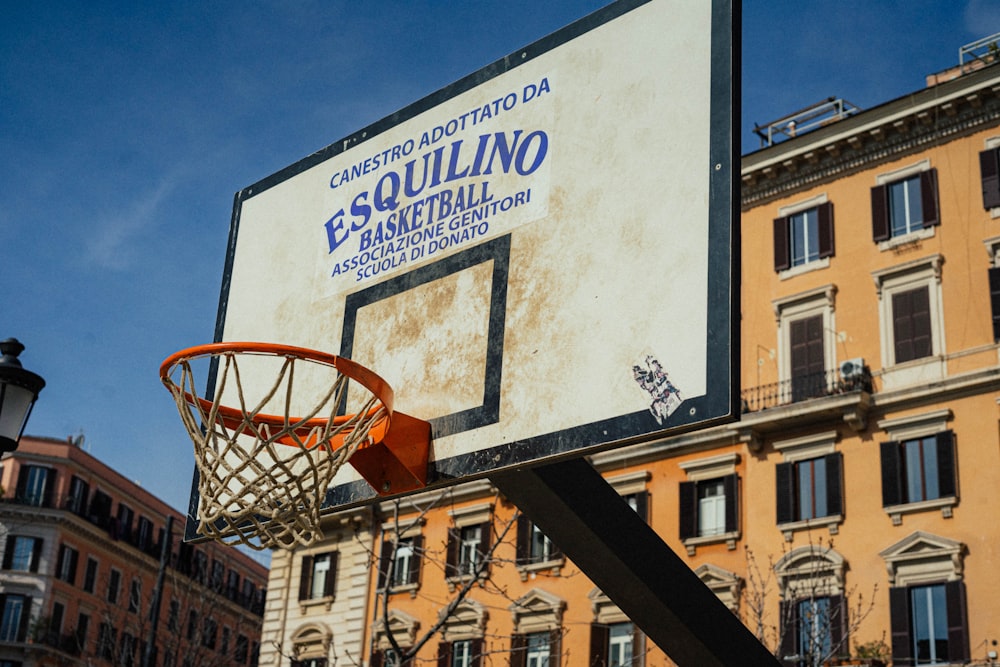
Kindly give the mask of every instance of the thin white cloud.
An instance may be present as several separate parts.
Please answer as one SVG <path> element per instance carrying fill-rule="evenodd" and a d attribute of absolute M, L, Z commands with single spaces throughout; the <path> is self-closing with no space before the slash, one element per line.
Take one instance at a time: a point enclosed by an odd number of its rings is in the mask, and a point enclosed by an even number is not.
<path fill-rule="evenodd" d="M 158 182 L 152 190 L 142 193 L 131 201 L 123 201 L 116 211 L 109 216 L 96 221 L 95 227 L 87 242 L 85 256 L 88 263 L 102 269 L 121 271 L 130 268 L 141 255 L 141 242 L 150 237 L 149 231 L 155 223 L 160 207 L 174 189 L 175 185 L 173 178 L 164 178 Z"/>

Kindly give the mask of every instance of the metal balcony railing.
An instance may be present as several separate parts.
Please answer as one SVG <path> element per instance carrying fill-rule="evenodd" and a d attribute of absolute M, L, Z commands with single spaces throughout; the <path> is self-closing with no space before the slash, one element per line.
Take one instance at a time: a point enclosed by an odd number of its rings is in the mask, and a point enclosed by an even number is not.
<path fill-rule="evenodd" d="M 789 380 L 745 389 L 741 392 L 742 408 L 744 413 L 835 395 L 858 391 L 873 393 L 872 379 L 869 368 L 865 366 L 862 372 L 848 377 L 842 377 L 838 370 L 833 370 L 793 377 Z"/>

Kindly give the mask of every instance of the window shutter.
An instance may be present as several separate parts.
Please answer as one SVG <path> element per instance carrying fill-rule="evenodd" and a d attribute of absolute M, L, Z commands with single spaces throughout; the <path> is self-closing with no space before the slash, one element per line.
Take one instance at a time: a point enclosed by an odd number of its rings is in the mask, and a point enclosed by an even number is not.
<path fill-rule="evenodd" d="M 775 271 L 781 271 L 790 268 L 791 263 L 790 254 L 790 249 L 788 235 L 788 217 L 775 218 L 773 222 L 774 240 L 774 267 Z"/>
<path fill-rule="evenodd" d="M 413 552 L 409 575 L 409 579 L 407 583 L 411 584 L 415 584 L 419 583 L 420 573 L 423 554 L 423 536 L 419 535 L 412 538 Z"/>
<path fill-rule="evenodd" d="M 899 363 L 928 356 L 932 353 L 929 296 L 927 286 L 914 289 L 892 295 L 893 330 L 895 362 Z"/>
<path fill-rule="evenodd" d="M 491 520 L 486 520 L 480 526 L 480 534 L 481 538 L 479 550 L 480 554 L 484 560 L 486 560 L 481 571 L 485 574 L 489 572 L 489 555 L 492 544 L 492 524 Z"/>
<path fill-rule="evenodd" d="M 337 577 L 337 568 L 339 557 L 339 552 L 334 551 L 329 553 L 330 563 L 328 573 L 325 581 L 323 595 L 326 597 L 334 596 Z"/>
<path fill-rule="evenodd" d="M 779 652 L 779 659 L 783 665 L 790 667 L 798 667 L 799 663 L 797 660 L 785 660 L 786 657 L 793 656 L 798 653 L 798 630 L 799 624 L 797 603 L 783 600 L 779 602 L 779 624 L 781 630 Z"/>
<path fill-rule="evenodd" d="M 40 557 L 43 541 L 41 538 L 33 538 L 32 547 L 32 554 L 29 569 L 32 572 L 37 572 L 39 567 Z"/>
<path fill-rule="evenodd" d="M 938 473 L 938 480 L 940 497 L 954 497 L 957 492 L 955 457 L 954 436 L 953 431 L 949 430 L 936 434 L 936 442 Z"/>
<path fill-rule="evenodd" d="M 484 645 L 484 638 L 475 638 L 471 640 L 471 663 L 470 667 L 482 667 L 482 660 Z"/>
<path fill-rule="evenodd" d="M 53 507 L 52 498 L 56 473 L 55 469 L 46 469 L 45 479 L 43 485 L 43 494 L 42 507 Z"/>
<path fill-rule="evenodd" d="M 991 267 L 988 272 L 993 333 L 995 341 L 1000 341 L 1000 267 Z"/>
<path fill-rule="evenodd" d="M 776 519 L 778 524 L 788 523 L 795 520 L 794 509 L 794 463 L 784 462 L 776 465 L 776 490 L 777 512 Z"/>
<path fill-rule="evenodd" d="M 607 663 L 609 647 L 609 628 L 606 624 L 596 623 L 591 623 L 590 648 L 590 658 L 587 664 L 591 667 L 606 667 Z"/>
<path fill-rule="evenodd" d="M 301 569 L 299 593 L 299 601 L 309 599 L 313 569 L 313 555 L 302 556 L 301 563 Z"/>
<path fill-rule="evenodd" d="M 31 618 L 32 598 L 29 596 L 24 596 L 23 601 L 23 605 L 18 632 L 18 641 L 24 641 L 27 639 L 27 635 Z"/>
<path fill-rule="evenodd" d="M 679 484 L 679 514 L 680 540 L 696 537 L 697 533 L 697 506 L 696 483 L 692 481 L 684 481 Z"/>
<path fill-rule="evenodd" d="M 893 441 L 880 443 L 880 449 L 882 484 L 883 507 L 892 506 L 902 504 L 903 500 L 901 477 L 901 453 L 899 444 Z"/>
<path fill-rule="evenodd" d="M 648 499 L 649 493 L 646 491 L 642 491 L 635 494 L 636 502 L 636 513 L 644 522 L 648 523 L 649 521 Z"/>
<path fill-rule="evenodd" d="M 923 214 L 923 227 L 931 227 L 940 225 L 940 212 L 937 181 L 937 169 L 930 169 L 920 173 L 921 199 Z"/>
<path fill-rule="evenodd" d="M 439 667 L 450 667 L 451 659 L 452 643 L 443 641 L 438 644 L 437 665 Z"/>
<path fill-rule="evenodd" d="M 826 455 L 824 458 L 826 466 L 826 491 L 827 509 L 829 515 L 843 515 L 842 477 L 842 454 L 838 452 Z"/>
<path fill-rule="evenodd" d="M 984 151 L 979 154 L 982 184 L 983 204 L 986 210 L 1000 206 L 1000 149 L 994 148 Z"/>
<path fill-rule="evenodd" d="M 948 652 L 947 659 L 952 662 L 968 661 L 970 657 L 965 586 L 963 581 L 948 581 L 945 586 L 948 632 Z"/>
<path fill-rule="evenodd" d="M 5 542 L 5 550 L 2 569 L 8 570 L 11 568 L 13 556 L 13 548 L 15 537 L 8 535 L 8 536 Z"/>
<path fill-rule="evenodd" d="M 730 533 L 738 531 L 738 476 L 734 474 L 723 477 L 723 481 L 725 496 L 725 532 Z"/>
<path fill-rule="evenodd" d="M 369 662 L 369 667 L 382 667 L 384 663 L 384 657 L 383 652 L 377 649 L 373 649 Z"/>
<path fill-rule="evenodd" d="M 818 258 L 824 258 L 834 256 L 834 248 L 835 250 L 834 238 L 833 205 L 831 201 L 818 205 L 817 211 L 818 231 Z"/>
<path fill-rule="evenodd" d="M 445 577 L 455 577 L 459 575 L 458 562 L 458 556 L 460 537 L 460 529 L 456 528 L 449 528 L 448 533 L 446 549 L 446 556 Z"/>
<path fill-rule="evenodd" d="M 61 544 L 59 550 L 56 566 L 56 577 L 61 578 L 64 563 L 66 558 L 69 553 L 65 544 Z"/>
<path fill-rule="evenodd" d="M 840 595 L 833 595 L 828 598 L 827 620 L 830 630 L 831 647 L 836 657 L 846 657 L 850 652 L 850 646 L 844 641 L 845 637 L 847 610 L 845 603 L 844 597 Z"/>
<path fill-rule="evenodd" d="M 16 499 L 21 500 L 25 499 L 28 478 L 28 474 L 30 470 L 30 466 L 22 465 L 19 470 L 18 479 L 16 489 Z"/>
<path fill-rule="evenodd" d="M 876 243 L 890 239 L 890 233 L 888 213 L 888 189 L 886 185 L 879 185 L 871 189 L 872 225 L 873 239 Z"/>
<path fill-rule="evenodd" d="M 912 648 L 909 611 L 909 590 L 904 587 L 893 587 L 889 589 L 890 605 L 890 621 L 892 660 L 894 665 L 912 665 Z"/>
<path fill-rule="evenodd" d="M 550 632 L 549 643 L 549 658 L 548 667 L 560 667 L 561 647 L 561 629 L 557 628 Z"/>
<path fill-rule="evenodd" d="M 388 575 L 392 560 L 392 542 L 388 540 L 383 540 L 381 547 L 379 562 L 378 580 L 377 589 L 384 589 L 388 584 Z"/>
<path fill-rule="evenodd" d="M 531 522 L 524 514 L 518 514 L 516 530 L 517 532 L 516 547 L 516 565 L 522 565 L 527 564 L 530 560 L 530 544 Z"/>
<path fill-rule="evenodd" d="M 526 667 L 526 657 L 527 640 L 525 635 L 521 634 L 513 634 L 511 638 L 511 646 L 510 667 Z"/>

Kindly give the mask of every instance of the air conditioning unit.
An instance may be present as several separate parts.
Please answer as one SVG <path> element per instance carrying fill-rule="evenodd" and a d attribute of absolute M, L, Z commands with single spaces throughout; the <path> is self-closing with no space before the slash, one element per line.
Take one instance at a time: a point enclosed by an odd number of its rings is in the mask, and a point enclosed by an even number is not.
<path fill-rule="evenodd" d="M 842 361 L 839 368 L 841 379 L 844 380 L 853 379 L 861 376 L 864 371 L 864 358 L 854 358 Z"/>

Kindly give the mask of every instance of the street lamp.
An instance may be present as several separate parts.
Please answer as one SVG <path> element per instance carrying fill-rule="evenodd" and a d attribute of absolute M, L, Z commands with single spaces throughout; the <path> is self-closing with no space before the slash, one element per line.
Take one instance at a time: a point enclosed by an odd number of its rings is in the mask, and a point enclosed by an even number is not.
<path fill-rule="evenodd" d="M 15 337 L 0 341 L 0 412 L 0 452 L 14 451 L 17 447 L 38 394 L 45 385 L 44 378 L 23 368 L 18 356 L 25 348 Z"/>

